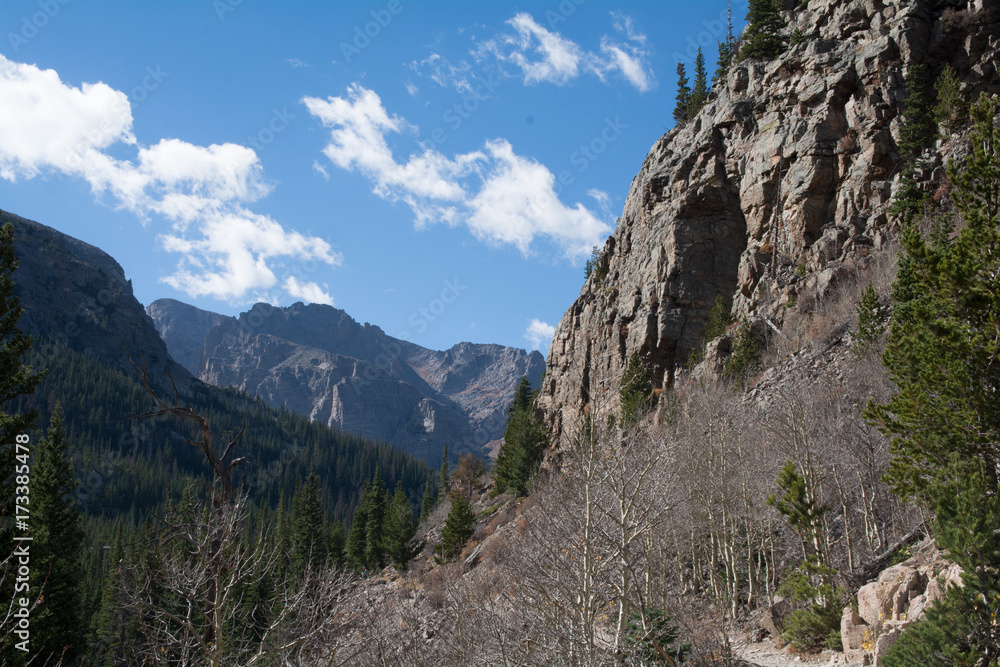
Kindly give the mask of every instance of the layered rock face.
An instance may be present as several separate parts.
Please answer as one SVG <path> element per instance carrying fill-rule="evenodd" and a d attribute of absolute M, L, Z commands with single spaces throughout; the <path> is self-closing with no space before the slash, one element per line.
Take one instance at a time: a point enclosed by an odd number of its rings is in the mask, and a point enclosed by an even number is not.
<path fill-rule="evenodd" d="M 760 315 L 780 327 L 793 302 L 799 310 L 814 307 L 837 284 L 882 247 L 895 231 L 886 211 L 899 181 L 900 161 L 896 143 L 905 95 L 904 75 L 910 65 L 924 63 L 932 76 L 949 63 L 956 69 L 968 95 L 1000 90 L 996 69 L 1000 38 L 1000 21 L 991 2 L 908 0 L 903 2 L 812 0 L 785 13 L 795 44 L 773 62 L 747 61 L 734 65 L 697 117 L 658 139 L 632 183 L 618 227 L 603 248 L 599 264 L 555 331 L 539 402 L 559 441 L 572 436 L 587 413 L 598 419 L 619 411 L 618 388 L 630 355 L 639 354 L 655 387 L 666 388 L 700 344 L 714 299 L 720 294 L 737 316 Z M 939 169 L 951 148 L 944 143 L 933 159 Z"/>
<path fill-rule="evenodd" d="M 237 318 L 225 317 L 170 300 L 158 300 L 148 309 L 173 355 L 190 360 L 196 347 L 198 360 L 187 367 L 206 383 L 243 389 L 276 407 L 282 407 L 337 428 L 392 443 L 435 465 L 446 443 L 452 456 L 468 451 L 483 457 L 503 435 L 507 408 L 522 375 L 537 385 L 545 364 L 541 354 L 502 346 L 461 343 L 446 351 L 435 351 L 388 336 L 377 326 L 357 323 L 344 311 L 327 306 L 297 304 L 281 309 L 259 304 Z"/>

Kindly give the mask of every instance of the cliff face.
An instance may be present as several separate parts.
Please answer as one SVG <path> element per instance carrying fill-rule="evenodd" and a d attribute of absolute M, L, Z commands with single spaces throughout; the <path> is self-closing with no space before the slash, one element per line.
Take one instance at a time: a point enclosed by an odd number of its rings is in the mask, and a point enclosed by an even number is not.
<path fill-rule="evenodd" d="M 14 228 L 14 244 L 20 263 L 14 274 L 15 293 L 25 311 L 17 326 L 35 338 L 34 349 L 42 355 L 43 360 L 58 348 L 67 348 L 99 358 L 134 378 L 136 372 L 129 361 L 130 354 L 137 363 L 145 361 L 155 386 L 169 387 L 168 372 L 182 391 L 191 383 L 191 375 L 171 358 L 153 323 L 133 295 L 131 281 L 126 279 L 123 269 L 113 258 L 101 250 L 46 226 L 0 210 L 0 224 L 11 222 Z"/>
<path fill-rule="evenodd" d="M 992 2 L 909 0 L 903 2 L 810 0 L 805 7 L 785 12 L 795 44 L 773 62 L 747 61 L 734 65 L 697 117 L 657 140 L 632 183 L 618 227 L 603 249 L 599 265 L 555 330 L 539 402 L 558 439 L 569 438 L 587 413 L 598 419 L 618 410 L 618 387 L 629 357 L 636 352 L 644 362 L 655 387 L 666 388 L 700 343 L 715 296 L 721 294 L 736 316 L 759 315 L 780 327 L 794 303 L 800 311 L 813 307 L 842 279 L 881 249 L 895 230 L 886 210 L 899 183 L 898 131 L 905 92 L 903 76 L 909 66 L 922 62 L 933 76 L 949 63 L 956 69 L 969 95 L 1000 90 L 996 69 L 1000 38 L 1000 21 Z M 939 142 L 934 168 L 940 169 L 951 149 L 948 142 Z"/>
<path fill-rule="evenodd" d="M 503 434 L 507 408 L 519 379 L 526 375 L 536 387 L 545 364 L 541 354 L 502 346 L 461 343 L 446 351 L 434 351 L 386 335 L 379 327 L 354 321 L 346 312 L 328 306 L 296 304 L 282 309 L 259 304 L 237 318 L 225 317 L 170 300 L 159 300 L 149 306 L 149 312 L 175 357 L 196 360 L 188 367 L 203 381 L 220 386 L 236 387 L 258 396 L 274 407 L 282 407 L 339 429 L 386 441 L 436 465 L 446 443 L 452 456 L 468 451 L 481 456 L 492 449 Z"/>

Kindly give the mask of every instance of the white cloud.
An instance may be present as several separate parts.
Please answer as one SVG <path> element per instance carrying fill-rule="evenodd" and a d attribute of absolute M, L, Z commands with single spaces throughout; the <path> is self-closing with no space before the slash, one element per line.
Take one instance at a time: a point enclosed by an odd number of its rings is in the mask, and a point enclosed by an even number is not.
<path fill-rule="evenodd" d="M 294 68 L 308 68 L 309 64 L 304 62 L 295 56 L 294 58 L 288 59 L 287 62 Z"/>
<path fill-rule="evenodd" d="M 528 13 L 519 13 L 508 22 L 517 32 L 517 38 L 505 40 L 516 48 L 506 57 L 523 69 L 525 83 L 548 82 L 562 85 L 578 75 L 583 52 L 576 43 L 548 30 L 536 23 Z"/>
<path fill-rule="evenodd" d="M 601 51 L 605 58 L 605 60 L 594 63 L 595 70 L 603 79 L 604 73 L 618 70 L 639 92 L 645 92 L 651 89 L 655 83 L 645 61 L 645 52 L 634 47 L 618 45 L 603 37 L 601 44 Z"/>
<path fill-rule="evenodd" d="M 285 230 L 276 220 L 249 211 L 245 206 L 269 193 L 257 155 L 252 149 L 232 144 L 194 145 L 178 139 L 164 139 L 149 147 L 139 146 L 132 132 L 131 106 L 125 94 L 100 83 L 72 87 L 63 83 L 55 71 L 11 61 L 0 54 L 0 179 L 32 178 L 47 170 L 84 178 L 95 194 L 109 193 L 123 207 L 145 219 L 155 213 L 172 222 L 170 232 L 158 236 L 164 249 L 182 254 L 175 272 L 163 281 L 191 295 L 236 300 L 278 284 L 273 270 L 287 261 L 317 261 L 336 266 L 342 259 L 325 240 Z M 119 160 L 104 152 L 120 144 L 136 146 L 134 160 Z M 301 298 L 307 293 L 330 298 L 317 288 L 291 282 Z"/>
<path fill-rule="evenodd" d="M 525 84 L 543 83 L 566 84 L 587 71 L 604 81 L 609 73 L 618 72 L 633 86 L 643 93 L 656 85 L 649 62 L 649 52 L 645 47 L 647 36 L 636 31 L 632 18 L 619 13 L 612 13 L 612 26 L 626 41 L 616 41 L 607 36 L 602 37 L 599 52 L 588 51 L 575 42 L 538 24 L 530 14 L 522 12 L 517 14 L 506 23 L 514 29 L 513 33 L 501 33 L 493 39 L 485 41 L 473 52 L 481 59 L 491 57 L 504 64 L 512 64 L 518 68 Z"/>
<path fill-rule="evenodd" d="M 344 97 L 332 97 L 325 100 L 306 97 L 303 101 L 309 111 L 330 129 L 330 141 L 322 151 L 333 164 L 347 170 L 359 170 L 372 180 L 374 192 L 383 198 L 403 201 L 413 209 L 418 227 L 435 223 L 466 224 L 478 239 L 493 243 L 514 245 L 525 254 L 529 253 L 532 242 L 541 235 L 555 242 L 571 258 L 583 257 L 611 231 L 610 227 L 580 203 L 568 207 L 560 201 L 555 191 L 555 177 L 545 166 L 531 159 L 517 155 L 506 140 L 487 141 L 483 150 L 448 157 L 434 149 L 426 148 L 402 161 L 396 159 L 386 139 L 387 134 L 410 130 L 404 119 L 388 115 L 376 93 L 354 83 Z"/>
<path fill-rule="evenodd" d="M 407 92 L 411 97 L 415 97 L 418 93 L 419 89 L 416 85 L 409 81 L 407 81 L 404 85 Z"/>
<path fill-rule="evenodd" d="M 325 167 L 321 164 L 320 164 L 318 160 L 314 160 L 312 166 L 314 170 L 321 174 L 325 181 L 329 181 L 329 174 Z"/>
<path fill-rule="evenodd" d="M 546 351 L 555 333 L 555 327 L 537 319 L 532 319 L 525 333 L 525 339 L 531 343 L 533 349 L 541 351 Z"/>
<path fill-rule="evenodd" d="M 334 302 L 332 297 L 314 282 L 301 282 L 294 276 L 288 276 L 283 284 L 284 288 L 291 296 L 302 299 L 307 302 L 323 304 L 333 306 Z"/>
<path fill-rule="evenodd" d="M 463 59 L 457 65 L 452 63 L 448 58 L 437 53 L 432 53 L 426 58 L 419 61 L 412 61 L 409 65 L 410 69 L 430 79 L 440 87 L 454 87 L 460 94 L 473 94 L 473 88 L 470 80 L 472 65 Z M 408 83 L 407 89 L 411 96 L 416 94 L 409 87 L 414 84 Z"/>

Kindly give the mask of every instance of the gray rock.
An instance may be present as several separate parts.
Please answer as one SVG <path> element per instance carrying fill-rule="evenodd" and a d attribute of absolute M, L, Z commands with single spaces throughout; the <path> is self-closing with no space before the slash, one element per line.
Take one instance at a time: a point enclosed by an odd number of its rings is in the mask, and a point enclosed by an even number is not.
<path fill-rule="evenodd" d="M 781 326 L 786 308 L 778 301 L 800 265 L 813 276 L 796 293 L 799 309 L 818 302 L 893 233 L 887 211 L 899 174 L 898 137 L 906 67 L 929 58 L 951 63 L 963 75 L 968 93 L 998 92 L 995 63 L 1000 45 L 1000 24 L 984 10 L 974 36 L 960 32 L 969 28 L 944 26 L 935 0 L 839 2 L 835 0 L 814 0 L 788 15 L 807 40 L 770 63 L 745 61 L 731 68 L 727 81 L 694 119 L 662 136 L 652 147 L 629 190 L 619 224 L 602 249 L 600 263 L 605 269 L 590 277 L 558 325 L 547 360 L 546 381 L 539 400 L 559 442 L 564 444 L 579 430 L 586 414 L 599 420 L 619 411 L 618 388 L 629 357 L 638 353 L 655 388 L 667 388 L 695 350 L 700 351 L 705 326 L 716 295 L 722 295 L 738 318 L 761 312 Z"/>
<path fill-rule="evenodd" d="M 297 303 L 283 309 L 260 303 L 236 318 L 217 315 L 171 300 L 158 300 L 149 309 L 170 350 L 187 361 L 199 379 L 218 386 L 235 387 L 262 398 L 272 406 L 285 408 L 339 429 L 394 444 L 436 466 L 446 443 L 452 456 L 469 451 L 481 457 L 496 449 L 506 424 L 506 411 L 520 378 L 525 375 L 536 387 L 545 364 L 541 354 L 498 345 L 461 343 L 445 351 L 435 351 L 386 335 L 378 326 L 357 323 L 344 311 L 326 305 Z"/>

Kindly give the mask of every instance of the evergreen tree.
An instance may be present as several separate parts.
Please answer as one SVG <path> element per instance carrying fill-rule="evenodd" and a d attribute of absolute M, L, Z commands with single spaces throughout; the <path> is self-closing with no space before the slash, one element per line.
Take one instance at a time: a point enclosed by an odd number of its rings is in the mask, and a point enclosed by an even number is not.
<path fill-rule="evenodd" d="M 335 520 L 331 526 L 328 535 L 328 546 L 329 562 L 335 566 L 343 566 L 346 561 L 346 539 L 343 525 L 339 520 Z"/>
<path fill-rule="evenodd" d="M 82 653 L 84 636 L 81 629 L 85 626 L 80 614 L 81 596 L 81 542 L 83 536 L 72 494 L 76 486 L 71 465 L 66 454 L 65 432 L 61 408 L 57 406 L 52 418 L 47 436 L 38 443 L 31 487 L 33 545 L 32 573 L 34 589 L 42 591 L 42 600 L 32 615 L 32 636 L 34 646 L 45 646 L 38 659 L 43 663 L 47 660 L 54 662 L 63 654 L 65 662 L 71 663 Z"/>
<path fill-rule="evenodd" d="M 493 493 L 498 494 L 508 490 L 518 496 L 526 495 L 528 482 L 537 471 L 548 439 L 548 432 L 534 408 L 534 402 L 537 392 L 533 392 L 526 377 L 522 377 L 508 410 L 508 423 L 505 431 L 504 440 L 495 465 L 495 480 Z"/>
<path fill-rule="evenodd" d="M 366 527 L 365 564 L 369 567 L 376 570 L 381 569 L 385 563 L 385 551 L 383 538 L 386 514 L 388 505 L 385 486 L 382 480 L 380 471 L 377 467 L 369 492 L 369 500 Z"/>
<path fill-rule="evenodd" d="M 444 448 L 438 481 L 438 504 L 444 501 L 447 497 L 451 487 L 451 478 L 449 470 L 448 457 L 448 447 L 446 442 Z"/>
<path fill-rule="evenodd" d="M 707 75 L 705 67 L 705 58 L 699 45 L 697 52 L 695 64 L 695 76 L 694 87 L 690 96 L 690 109 L 688 115 L 689 118 L 693 118 L 697 114 L 707 101 L 708 95 L 708 84 Z"/>
<path fill-rule="evenodd" d="M 447 561 L 455 559 L 461 552 L 467 542 L 474 532 L 473 527 L 475 519 L 475 515 L 469 503 L 464 497 L 459 495 L 452 500 L 452 505 L 442 532 L 440 543 L 436 546 L 435 550 L 442 560 Z"/>
<path fill-rule="evenodd" d="M 311 469 L 305 483 L 301 486 L 293 500 L 292 533 L 292 566 L 297 575 L 301 575 L 307 567 L 317 568 L 325 565 L 327 560 L 328 538 L 326 532 L 326 518 L 320 495 L 320 484 L 318 475 Z"/>
<path fill-rule="evenodd" d="M 987 471 L 996 471 L 996 442 L 1000 441 L 1000 413 L 995 406 L 1000 390 L 1000 310 L 1000 278 L 995 267 L 1000 266 L 1000 157 L 997 152 L 993 105 L 983 96 L 973 110 L 975 122 L 971 153 L 962 172 L 950 166 L 949 177 L 955 188 L 951 196 L 965 224 L 953 242 L 927 243 L 914 223 L 905 225 L 902 238 L 904 252 L 893 289 L 894 306 L 890 335 L 883 361 L 899 392 L 884 405 L 870 406 L 867 414 L 891 440 L 893 456 L 887 477 L 894 489 L 905 498 L 914 498 L 932 508 L 936 502 L 934 483 L 956 452 L 971 466 L 983 465 Z"/>
<path fill-rule="evenodd" d="M 430 478 L 429 478 L 426 483 L 421 506 L 420 521 L 423 522 L 433 510 L 436 504 L 435 501 L 435 496 Z"/>
<path fill-rule="evenodd" d="M 619 389 L 619 395 L 622 413 L 622 423 L 625 427 L 636 423 L 648 411 L 652 404 L 653 388 L 649 380 L 645 366 L 637 354 L 633 354 L 630 358 Z"/>
<path fill-rule="evenodd" d="M 732 354 L 726 359 L 723 370 L 723 376 L 728 380 L 742 386 L 747 382 L 751 375 L 759 369 L 760 363 L 761 351 L 748 320 L 744 318 L 736 332 Z"/>
<path fill-rule="evenodd" d="M 786 27 L 785 22 L 781 15 L 780 8 L 777 0 L 749 0 L 746 19 L 748 24 L 743 37 L 743 45 L 740 55 L 741 59 L 751 58 L 756 59 L 771 60 L 784 51 L 787 42 L 782 34 Z"/>
<path fill-rule="evenodd" d="M 857 305 L 856 311 L 858 316 L 857 347 L 858 354 L 862 354 L 876 345 L 883 334 L 886 320 L 886 313 L 873 285 L 869 283 L 863 293 Z"/>
<path fill-rule="evenodd" d="M 706 341 L 712 340 L 719 336 L 723 335 L 728 327 L 732 322 L 732 318 L 730 310 L 721 294 L 717 294 L 709 315 L 709 320 L 706 326 L 704 337 Z"/>
<path fill-rule="evenodd" d="M 911 220 L 922 213 L 924 202 L 926 198 L 917 181 L 917 174 L 927 170 L 927 162 L 923 158 L 924 151 L 932 144 L 936 131 L 936 124 L 934 119 L 932 91 L 928 84 L 925 68 L 921 65 L 911 65 L 904 79 L 907 96 L 897 144 L 901 162 L 901 177 L 900 184 L 889 212 L 903 217 L 904 222 Z"/>
<path fill-rule="evenodd" d="M 713 88 L 725 81 L 735 54 L 736 43 L 733 32 L 732 15 L 731 7 L 727 7 L 727 34 L 725 40 L 719 42 L 717 68 L 713 78 Z"/>
<path fill-rule="evenodd" d="M 678 63 L 677 68 L 678 83 L 677 84 L 677 93 L 675 99 L 675 109 L 672 116 L 678 125 L 685 123 L 690 118 L 691 98 L 692 94 L 689 83 L 683 63 Z"/>
<path fill-rule="evenodd" d="M 366 564 L 367 528 L 371 494 L 367 481 L 362 488 L 359 502 L 354 512 L 350 531 L 347 538 L 346 549 L 347 558 L 351 566 L 358 570 L 364 569 Z"/>
<path fill-rule="evenodd" d="M 114 538 L 104 564 L 104 572 L 99 610 L 94 622 L 94 642 L 91 648 L 89 664 L 94 664 L 98 667 L 115 667 L 128 665 L 128 638 L 134 634 L 134 629 L 130 627 L 130 614 L 125 608 L 125 596 L 122 587 L 124 561 L 126 557 L 122 524 L 117 523 Z"/>
<path fill-rule="evenodd" d="M 16 465 L 23 465 L 17 454 L 24 454 L 24 449 L 17 451 L 16 444 L 30 445 L 28 430 L 34 423 L 38 413 L 34 410 L 23 413 L 11 411 L 11 401 L 34 392 L 42 378 L 23 362 L 32 345 L 32 338 L 24 335 L 17 325 L 23 310 L 14 294 L 14 273 L 19 263 L 13 244 L 13 226 L 9 222 L 0 227 L 0 471 L 0 536 L 0 604 L 4 605 L 1 612 L 5 618 L 8 612 L 13 612 L 14 588 L 17 558 L 7 558 L 14 551 L 14 542 L 15 488 L 17 484 Z M 0 647 L 0 662 L 11 666 L 23 663 L 28 657 L 14 647 L 17 637 L 10 634 Z"/>
<path fill-rule="evenodd" d="M 416 526 L 413 520 L 411 507 L 400 481 L 396 487 L 392 501 L 387 510 L 385 521 L 383 538 L 386 555 L 393 566 L 401 570 L 405 568 L 407 562 L 416 554 L 410 543 L 416 531 Z"/>
<path fill-rule="evenodd" d="M 948 133 L 955 133 L 968 119 L 968 107 L 961 88 L 961 83 L 955 70 L 951 65 L 946 65 L 935 82 L 934 88 L 937 100 L 934 110 L 934 118 Z"/>
<path fill-rule="evenodd" d="M 964 568 L 963 587 L 951 589 L 941 603 L 928 610 L 927 616 L 902 635 L 899 648 L 886 657 L 888 665 L 928 665 L 996 663 L 1000 655 L 996 616 L 1000 611 L 1000 589 L 995 574 L 1000 565 L 1000 509 L 997 443 L 1000 439 L 1000 412 L 995 401 L 1000 389 L 1000 284 L 1000 156 L 994 104 L 983 94 L 971 110 L 975 126 L 971 150 L 963 169 L 948 165 L 954 206 L 964 222 L 955 240 L 926 241 L 912 221 L 904 227 L 903 250 L 893 291 L 894 304 L 890 335 L 883 361 L 899 391 L 884 405 L 869 404 L 866 414 L 891 441 L 892 457 L 886 479 L 899 495 L 916 500 L 935 514 L 935 537 L 950 559 Z"/>

